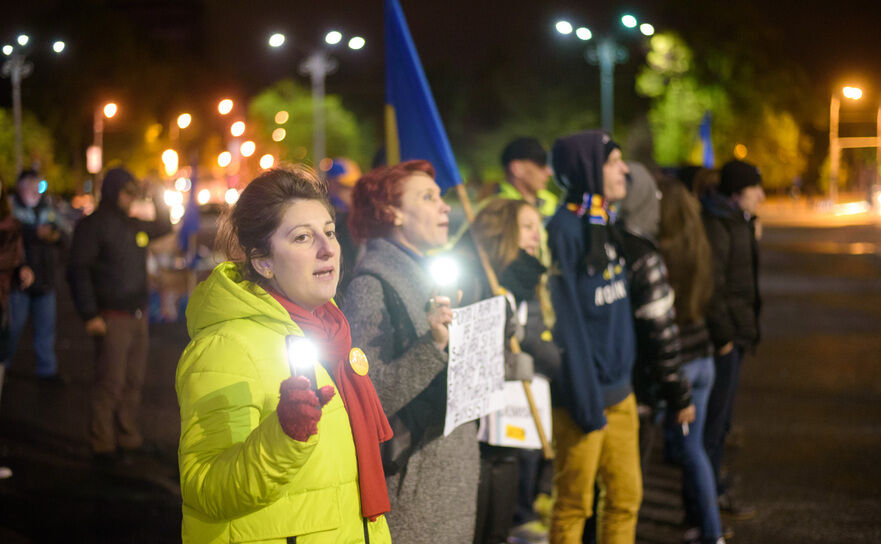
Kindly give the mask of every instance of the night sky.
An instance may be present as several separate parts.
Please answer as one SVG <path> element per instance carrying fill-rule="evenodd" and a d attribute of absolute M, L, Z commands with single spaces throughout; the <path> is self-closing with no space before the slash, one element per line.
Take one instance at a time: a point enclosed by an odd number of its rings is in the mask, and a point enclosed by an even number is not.
<path fill-rule="evenodd" d="M 360 116 L 379 120 L 383 98 L 382 4 L 381 0 L 317 2 L 256 0 L 252 1 L 38 1 L 4 6 L 0 35 L 7 44 L 23 29 L 33 37 L 30 57 L 36 69 L 23 85 L 24 106 L 47 122 L 66 116 L 77 116 L 87 138 L 92 105 L 108 97 L 138 105 L 144 116 L 167 117 L 175 111 L 213 108 L 217 98 L 227 95 L 247 98 L 280 78 L 295 76 L 304 84 L 308 81 L 297 73 L 298 62 L 333 28 L 367 38 L 367 46 L 359 52 L 339 50 L 339 71 L 328 78 L 327 92 L 341 95 L 346 106 Z M 654 24 L 658 31 L 675 30 L 700 54 L 703 47 L 720 48 L 753 58 L 760 70 L 775 70 L 780 66 L 797 67 L 804 75 L 802 110 L 818 110 L 810 122 L 821 125 L 827 114 L 829 91 L 839 83 L 855 81 L 865 86 L 868 102 L 876 99 L 881 83 L 881 1 L 863 0 L 834 3 L 809 0 L 707 2 L 694 0 L 610 2 L 561 1 L 444 1 L 400 0 L 443 117 L 464 109 L 476 129 L 494 125 L 511 105 L 499 105 L 496 90 L 505 87 L 529 89 L 536 86 L 576 86 L 583 89 L 586 105 L 599 105 L 598 69 L 583 62 L 583 48 L 574 37 L 564 39 L 553 31 L 553 23 L 561 16 L 590 27 L 596 35 L 616 31 L 618 17 L 626 11 Z M 632 78 L 642 63 L 640 40 L 633 38 L 627 42 L 632 58 L 617 69 L 616 101 L 621 109 L 644 110 L 647 104 L 633 92 Z M 289 40 L 283 50 L 269 50 L 265 40 L 274 30 L 286 33 Z M 48 45 L 58 36 L 69 43 L 63 58 L 52 58 Z M 0 84 L 0 106 L 8 108 L 11 101 L 8 80 Z"/>

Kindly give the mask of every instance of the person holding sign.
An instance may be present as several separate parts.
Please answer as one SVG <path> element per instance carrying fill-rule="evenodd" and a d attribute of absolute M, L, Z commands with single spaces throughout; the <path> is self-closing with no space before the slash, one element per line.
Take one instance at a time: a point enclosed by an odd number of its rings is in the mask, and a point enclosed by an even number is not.
<path fill-rule="evenodd" d="M 525 201 L 497 198 L 488 202 L 477 215 L 471 229 L 473 238 L 485 251 L 500 284 L 514 302 L 514 317 L 522 352 L 512 353 L 506 349 L 505 379 L 509 381 L 532 380 L 534 370 L 547 377 L 555 375 L 560 365 L 560 354 L 545 325 L 542 310 L 542 302 L 549 304 L 541 279 L 546 270 L 538 258 L 541 241 L 541 219 L 536 208 Z M 515 517 L 515 508 L 518 498 L 518 477 L 521 461 L 530 459 L 520 455 L 519 448 L 492 445 L 481 441 L 481 474 L 478 502 L 477 529 L 474 542 L 493 544 L 505 541 Z M 539 450 L 532 450 L 536 457 L 533 462 L 536 466 L 540 455 Z M 535 484 L 534 470 L 529 479 L 530 488 Z M 485 285 L 485 290 L 488 297 L 489 286 Z"/>
<path fill-rule="evenodd" d="M 450 207 L 443 202 L 432 165 L 426 161 L 414 160 L 371 170 L 355 184 L 349 226 L 357 240 L 366 240 L 366 250 L 347 289 L 344 310 L 351 324 L 353 339 L 365 350 L 371 362 L 370 374 L 397 436 L 382 448 L 392 506 L 388 521 L 394 539 L 408 543 L 469 542 L 473 539 L 479 467 L 476 421 L 467 422 L 444 437 L 449 329 L 452 316 L 449 298 L 437 295 L 437 287 L 426 268 L 428 252 L 441 248 L 447 241 Z"/>
<path fill-rule="evenodd" d="M 310 169 L 269 169 L 250 183 L 222 222 L 219 238 L 229 260 L 217 266 L 209 277 L 196 288 L 187 307 L 187 325 L 192 340 L 181 357 L 175 376 L 181 416 L 179 460 L 183 506 L 183 543 L 268 542 L 326 543 L 349 542 L 390 543 L 391 539 L 385 516 L 390 508 L 378 443 L 391 437 L 392 432 L 367 373 L 370 363 L 359 348 L 353 347 L 348 322 L 332 300 L 339 280 L 340 249 L 325 188 Z"/>

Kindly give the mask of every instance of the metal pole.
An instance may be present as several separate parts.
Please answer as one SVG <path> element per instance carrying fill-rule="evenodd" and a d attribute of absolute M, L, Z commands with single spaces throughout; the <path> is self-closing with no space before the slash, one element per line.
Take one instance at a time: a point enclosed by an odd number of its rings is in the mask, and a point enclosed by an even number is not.
<path fill-rule="evenodd" d="M 2 67 L 2 76 L 10 78 L 12 86 L 15 155 L 16 175 L 22 170 L 23 158 L 22 123 L 21 114 L 21 80 L 29 75 L 32 69 L 32 64 L 26 62 L 25 55 L 18 51 L 13 51 L 9 58 L 5 61 Z"/>
<path fill-rule="evenodd" d="M 326 138 L 324 114 L 325 78 L 336 69 L 337 63 L 322 50 L 318 50 L 310 55 L 300 66 L 301 73 L 308 74 L 311 80 L 311 84 L 313 108 L 313 144 L 314 164 L 319 176 L 323 178 L 324 174 L 320 167 L 321 160 L 325 158 Z"/>
<path fill-rule="evenodd" d="M 830 103 L 830 173 L 829 198 L 833 203 L 837 201 L 838 197 L 838 179 L 839 171 L 840 151 L 838 138 L 839 124 L 840 99 L 833 94 Z"/>
<path fill-rule="evenodd" d="M 874 182 L 877 184 L 881 183 L 881 106 L 880 104 L 877 111 L 876 124 L 876 164 Z"/>
<path fill-rule="evenodd" d="M 617 46 L 613 39 L 607 38 L 599 42 L 597 49 L 601 80 L 601 111 L 602 127 L 605 132 L 612 134 L 614 127 L 614 68 L 616 61 L 616 52 Z"/>

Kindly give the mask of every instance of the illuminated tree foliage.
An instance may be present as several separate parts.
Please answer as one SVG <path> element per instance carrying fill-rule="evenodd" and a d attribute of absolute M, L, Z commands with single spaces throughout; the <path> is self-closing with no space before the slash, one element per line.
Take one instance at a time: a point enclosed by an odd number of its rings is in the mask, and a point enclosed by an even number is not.
<path fill-rule="evenodd" d="M 23 148 L 23 156 L 22 160 L 24 168 L 35 168 L 44 176 L 48 183 L 48 191 L 52 193 L 68 193 L 74 190 L 73 181 L 66 170 L 55 162 L 54 142 L 49 130 L 38 122 L 35 117 L 24 111 L 22 118 Z M 12 112 L 8 110 L 0 109 L 0 179 L 8 188 L 13 185 L 18 174 L 15 170 L 15 161 L 14 128 Z"/>

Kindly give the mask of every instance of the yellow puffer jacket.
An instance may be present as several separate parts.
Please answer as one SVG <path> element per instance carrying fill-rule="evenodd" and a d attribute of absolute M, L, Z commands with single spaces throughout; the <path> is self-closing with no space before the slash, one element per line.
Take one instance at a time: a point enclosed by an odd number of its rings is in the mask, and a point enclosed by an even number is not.
<path fill-rule="evenodd" d="M 317 433 L 304 442 L 294 441 L 283 432 L 276 415 L 280 383 L 291 375 L 284 348 L 286 335 L 303 333 L 282 307 L 261 288 L 242 279 L 234 263 L 222 263 L 195 290 L 187 308 L 188 331 L 192 340 L 180 358 L 175 381 L 181 416 L 179 459 L 183 505 L 182 539 L 184 543 L 285 543 L 293 536 L 298 544 L 383 543 L 392 542 L 384 516 L 366 524 L 361 512 L 355 449 L 348 417 L 338 392 L 322 411 Z M 317 387 L 334 383 L 320 365 L 316 366 Z"/>

